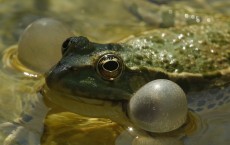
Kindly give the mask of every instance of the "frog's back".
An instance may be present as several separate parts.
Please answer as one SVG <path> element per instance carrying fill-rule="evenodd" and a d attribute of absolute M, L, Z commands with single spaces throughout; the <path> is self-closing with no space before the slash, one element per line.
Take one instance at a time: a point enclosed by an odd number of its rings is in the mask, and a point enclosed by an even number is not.
<path fill-rule="evenodd" d="M 151 81 L 152 79 L 163 78 L 170 79 L 176 82 L 187 92 L 191 108 L 198 111 L 205 110 L 205 107 L 209 109 L 210 108 L 230 101 L 230 84 L 230 22 L 221 17 L 220 19 L 206 24 L 192 25 L 183 27 L 166 29 L 160 29 L 146 32 L 139 36 L 127 40 L 123 45 L 125 53 L 121 54 L 125 63 L 130 70 L 142 73 L 147 73 L 146 77 L 147 81 Z"/>
<path fill-rule="evenodd" d="M 216 21 L 209 24 L 192 25 L 180 28 L 162 29 L 154 30 L 149 32 L 145 32 L 144 34 L 131 39 L 127 41 L 124 45 L 124 51 L 127 52 L 122 54 L 126 65 L 131 68 L 147 67 L 149 69 L 160 68 L 167 72 L 174 73 L 179 73 L 183 72 L 204 74 L 229 68 L 230 64 L 230 23 L 220 21 Z"/>

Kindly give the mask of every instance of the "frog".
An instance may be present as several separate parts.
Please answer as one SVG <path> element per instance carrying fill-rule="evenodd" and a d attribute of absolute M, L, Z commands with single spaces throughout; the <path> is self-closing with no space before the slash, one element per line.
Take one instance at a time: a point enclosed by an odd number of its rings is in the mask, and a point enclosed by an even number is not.
<path fill-rule="evenodd" d="M 135 92 L 148 82 L 157 79 L 166 79 L 171 80 L 176 83 L 185 91 L 189 103 L 187 107 L 196 112 L 206 112 L 219 106 L 229 103 L 229 20 L 222 16 L 217 19 L 207 19 L 207 23 L 197 23 L 193 25 L 162 29 L 156 29 L 131 36 L 117 43 L 101 44 L 91 41 L 85 37 L 73 37 L 66 40 L 62 46 L 62 58 L 50 71 L 45 74 L 46 80 L 44 87 L 40 90 L 42 95 L 39 95 L 38 101 L 31 105 L 32 111 L 29 115 L 25 114 L 13 123 L 14 128 L 16 131 L 7 137 L 6 143 L 11 143 L 14 138 L 22 141 L 18 143 L 25 143 L 25 139 L 20 136 L 25 127 L 30 126 L 34 124 L 33 120 L 37 118 L 36 111 L 41 110 L 40 107 L 45 110 L 37 122 L 42 122 L 48 110 L 40 100 L 48 98 L 53 103 L 55 103 L 73 112 L 87 116 L 94 117 L 102 117 L 109 118 L 124 125 L 130 125 L 127 115 L 126 105 Z M 11 124 L 1 124 L 1 129 L 5 130 L 5 127 L 12 129 Z M 39 144 L 39 137 L 35 136 L 36 144 Z M 39 129 L 39 135 L 43 132 Z"/>
<path fill-rule="evenodd" d="M 84 116 L 108 118 L 125 126 L 130 126 L 130 122 L 126 107 L 133 94 L 137 91 L 144 85 L 152 80 L 161 79 L 171 80 L 180 86 L 187 95 L 188 103 L 188 107 L 195 112 L 206 112 L 225 104 L 229 103 L 229 84 L 230 76 L 229 72 L 230 54 L 229 47 L 230 43 L 229 34 L 230 31 L 229 22 L 225 17 L 220 17 L 219 19 L 208 23 L 163 29 L 156 29 L 131 36 L 116 43 L 103 44 L 92 42 L 87 38 L 82 36 L 68 38 L 62 45 L 62 59 L 45 74 L 45 81 L 42 88 L 39 82 L 40 93 L 37 99 L 31 104 L 32 112 L 23 114 L 19 119 L 12 123 L 5 123 L 0 126 L 2 130 L 12 129 L 17 131 L 10 133 L 4 144 L 13 144 L 17 139 L 20 144 L 26 143 L 31 144 L 26 139 L 22 138 L 20 134 L 31 134 L 30 130 L 34 123 L 41 122 L 32 130 L 39 130 L 39 135 L 43 133 L 40 127 L 42 125 L 42 121 L 49 110 L 41 100 L 46 99 L 70 111 Z M 36 134 L 32 138 L 35 140 L 34 144 L 39 144 L 41 138 Z M 37 110 L 41 110 L 42 114 L 38 115 Z M 147 133 L 142 131 L 137 135 Z"/>
<path fill-rule="evenodd" d="M 188 107 L 190 111 L 202 113 L 210 111 L 230 102 L 230 72 L 230 38 L 230 33 L 229 21 L 223 17 L 219 17 L 215 22 L 206 23 L 181 27 L 175 27 L 167 29 L 156 29 L 131 36 L 117 43 L 111 43 L 103 44 L 92 42 L 87 38 L 83 36 L 77 36 L 71 37 L 65 40 L 62 45 L 62 59 L 45 74 L 46 83 L 43 95 L 50 99 L 50 101 L 57 104 L 70 111 L 84 116 L 108 118 L 124 126 L 130 126 L 130 120 L 129 111 L 127 108 L 130 100 L 137 91 L 152 80 L 163 79 L 171 80 L 180 86 L 186 94 L 188 102 Z M 143 134 L 142 130 L 133 136 Z"/>
<path fill-rule="evenodd" d="M 229 72 L 230 56 L 230 37 L 229 33 L 230 31 L 229 22 L 220 17 L 220 21 L 217 20 L 213 23 L 195 25 L 179 28 L 171 28 L 170 31 L 163 29 L 158 29 L 146 32 L 136 36 L 132 36 L 120 43 L 101 44 L 89 41 L 86 37 L 81 36 L 68 38 L 62 45 L 62 58 L 46 75 L 46 83 L 49 89 L 62 94 L 71 95 L 74 99 L 79 97 L 88 99 L 105 100 L 111 102 L 127 101 L 142 86 L 152 80 L 159 79 L 167 79 L 177 83 L 183 89 L 187 95 L 189 104 L 189 108 L 195 111 L 203 111 L 214 108 L 225 103 L 229 102 L 229 89 L 230 76 Z"/>

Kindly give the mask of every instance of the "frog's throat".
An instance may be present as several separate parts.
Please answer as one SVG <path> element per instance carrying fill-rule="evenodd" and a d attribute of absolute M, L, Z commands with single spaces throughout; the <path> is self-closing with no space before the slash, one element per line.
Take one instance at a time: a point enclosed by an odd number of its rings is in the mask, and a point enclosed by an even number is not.
<path fill-rule="evenodd" d="M 123 102 L 117 101 L 98 100 L 96 99 L 87 98 L 65 95 L 59 93 L 55 91 L 51 90 L 46 86 L 43 86 L 43 88 L 41 91 L 42 95 L 48 99 L 53 103 L 71 112 L 73 112 L 83 116 L 90 117 L 108 118 L 112 120 L 121 124 L 126 124 L 126 125 L 130 124 L 130 122 L 126 114 L 126 109 L 125 111 Z"/>

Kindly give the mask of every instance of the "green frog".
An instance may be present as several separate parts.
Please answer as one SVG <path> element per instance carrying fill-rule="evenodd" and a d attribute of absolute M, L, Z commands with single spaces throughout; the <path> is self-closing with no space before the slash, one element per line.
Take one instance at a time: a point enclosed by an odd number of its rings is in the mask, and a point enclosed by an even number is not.
<path fill-rule="evenodd" d="M 86 37 L 72 37 L 66 40 L 62 46 L 62 58 L 59 63 L 52 68 L 46 75 L 46 86 L 41 90 L 42 94 L 27 97 L 36 98 L 34 102 L 23 102 L 22 106 L 28 106 L 30 110 L 19 115 L 19 119 L 9 122 L 0 125 L 1 130 L 4 130 L 8 136 L 5 140 L 5 144 L 11 144 L 15 142 L 22 144 L 32 144 L 30 143 L 39 144 L 42 131 L 43 121 L 49 109 L 43 104 L 43 99 L 48 98 L 53 102 L 73 112 L 93 117 L 102 117 L 109 118 L 125 125 L 130 125 L 128 120 L 126 107 L 133 95 L 147 83 L 153 80 L 160 79 L 167 79 L 176 83 L 183 89 L 187 96 L 189 108 L 197 112 L 206 112 L 214 108 L 229 102 L 230 91 L 230 87 L 229 83 L 230 79 L 229 69 L 230 59 L 230 52 L 229 48 L 230 42 L 230 30 L 228 17 L 220 16 L 214 19 L 209 15 L 205 14 L 201 17 L 183 12 L 180 16 L 187 17 L 184 24 L 184 20 L 179 26 L 176 21 L 172 21 L 164 18 L 174 18 L 175 15 L 166 9 L 163 14 L 165 16 L 159 24 L 161 28 L 131 36 L 128 38 L 117 43 L 101 44 L 89 41 Z M 138 16 L 142 13 L 134 9 L 132 12 Z M 33 136 L 29 141 L 24 136 Z M 26 83 L 27 87 L 33 83 Z M 33 93 L 37 89 L 32 89 Z M 40 83 L 38 88 L 40 89 Z"/>
<path fill-rule="evenodd" d="M 177 28 L 162 29 L 158 29 L 140 34 L 129 38 L 118 43 L 100 44 L 91 42 L 85 37 L 72 37 L 67 39 L 62 46 L 62 58 L 46 75 L 46 81 L 48 88 L 62 94 L 68 95 L 75 99 L 84 98 L 90 100 L 98 100 L 110 102 L 127 102 L 137 90 L 145 84 L 156 79 L 166 79 L 171 80 L 179 85 L 187 95 L 189 104 L 189 108 L 195 111 L 202 111 L 214 108 L 230 101 L 229 87 L 230 79 L 230 22 L 223 17 L 221 17 L 208 23 Z"/>

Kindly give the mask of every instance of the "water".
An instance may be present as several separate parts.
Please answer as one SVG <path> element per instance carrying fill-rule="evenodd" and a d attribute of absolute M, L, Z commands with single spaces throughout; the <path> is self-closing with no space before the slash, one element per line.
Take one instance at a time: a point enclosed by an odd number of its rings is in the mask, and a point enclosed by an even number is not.
<path fill-rule="evenodd" d="M 58 144 L 56 145 L 102 144 L 131 145 L 137 136 L 140 138 L 142 134 L 147 135 L 140 131 L 132 131 L 132 129 L 126 127 L 122 127 L 111 121 L 106 119 L 85 118 L 69 112 L 57 106 L 53 105 L 51 110 L 45 122 L 45 133 L 42 132 L 43 126 L 42 118 L 47 114 L 47 109 L 43 104 L 39 104 L 40 97 L 37 92 L 45 81 L 41 77 L 37 78 L 27 76 L 20 71 L 11 68 L 5 62 L 1 62 L 0 73 L 0 132 L 0 144 L 7 144 L 15 134 L 16 137 L 14 144 L 20 143 L 24 145 L 28 144 L 32 145 L 40 142 L 39 136 L 43 135 L 41 140 L 43 145 Z M 100 0 L 100 2 L 80 0 L 74 2 L 70 0 L 63 1 L 59 0 L 39 1 L 19 1 L 15 0 L 7 1 L 0 1 L 0 2 L 0 51 L 2 52 L 11 45 L 17 44 L 20 35 L 27 25 L 38 18 L 47 17 L 51 17 L 59 20 L 66 24 L 77 35 L 83 35 L 88 37 L 93 41 L 104 43 L 109 42 L 116 42 L 132 34 L 136 34 L 140 32 L 159 27 L 171 27 L 172 23 L 166 20 L 163 26 L 159 14 L 153 16 L 152 13 L 156 13 L 168 8 L 160 4 L 150 5 L 156 1 L 118 0 Z M 165 145 L 171 144 L 198 145 L 228 145 L 230 141 L 228 135 L 230 131 L 230 105 L 228 103 L 213 109 L 195 113 L 197 117 L 197 129 L 181 135 L 161 135 L 163 136 L 154 135 L 151 139 L 144 137 L 141 138 L 147 142 Z M 196 0 L 195 2 L 174 0 L 168 4 L 179 8 L 186 3 L 191 6 L 202 9 L 206 9 L 207 13 L 212 12 L 219 14 L 230 15 L 230 9 L 229 11 L 230 2 L 222 0 L 221 1 L 207 0 Z M 32 120 L 29 114 L 36 106 L 40 108 L 36 117 L 40 119 L 35 126 L 25 125 Z M 21 124 L 18 124 L 18 119 L 26 128 L 20 128 Z M 181 20 L 175 25 L 185 25 Z M 26 139 L 25 136 L 31 139 L 29 143 Z M 21 130 L 23 134 L 14 133 Z M 51 103 L 45 102 L 51 106 Z"/>

